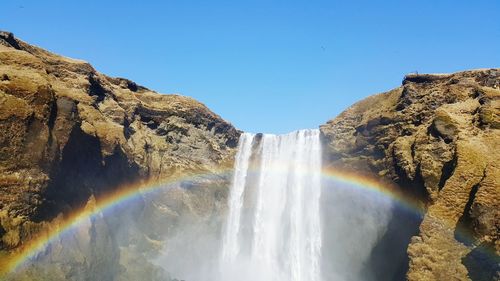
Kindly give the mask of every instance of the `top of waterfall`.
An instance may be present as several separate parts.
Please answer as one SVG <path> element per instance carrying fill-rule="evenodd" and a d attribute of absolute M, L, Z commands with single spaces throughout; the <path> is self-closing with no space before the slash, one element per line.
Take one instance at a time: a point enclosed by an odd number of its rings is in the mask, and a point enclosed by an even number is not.
<path fill-rule="evenodd" d="M 244 132 L 244 134 L 251 134 L 259 136 L 266 135 L 277 135 L 275 136 L 289 135 L 296 134 L 300 132 L 319 132 L 319 129 L 317 128 L 313 129 L 302 129 L 296 130 L 286 133 L 280 134 L 268 133 L 264 133 L 260 132 L 258 133 Z"/>

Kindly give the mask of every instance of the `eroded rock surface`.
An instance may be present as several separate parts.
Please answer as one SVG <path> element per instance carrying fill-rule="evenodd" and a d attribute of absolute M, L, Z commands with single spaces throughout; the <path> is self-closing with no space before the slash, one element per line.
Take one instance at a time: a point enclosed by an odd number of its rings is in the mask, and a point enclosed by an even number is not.
<path fill-rule="evenodd" d="M 86 206 L 90 208 L 103 195 L 121 187 L 145 180 L 159 182 L 177 175 L 211 173 L 217 174 L 231 165 L 239 134 L 236 129 L 202 104 L 190 98 L 177 95 L 161 95 L 126 79 L 108 77 L 98 72 L 86 62 L 56 55 L 17 39 L 10 33 L 0 31 L 0 250 L 7 252 L 15 251 L 34 236 L 50 227 L 56 227 L 65 215 Z M 64 263 L 64 257 L 51 256 L 53 262 L 62 262 L 50 275 L 53 280 L 77 279 L 87 274 L 102 274 L 99 280 L 112 280 L 118 273 L 104 271 L 121 263 L 122 269 L 134 270 L 126 263 L 139 260 L 138 256 L 130 256 L 130 247 L 120 251 L 125 245 L 118 245 L 112 231 L 120 226 L 118 219 L 114 221 L 97 220 L 89 222 L 88 230 L 79 241 L 88 241 L 91 245 L 75 245 L 74 257 L 80 256 L 81 266 L 71 270 Z M 169 192 L 178 196 L 177 204 L 187 206 L 192 213 L 201 217 L 210 215 L 214 208 L 214 197 L 223 201 L 224 190 L 206 189 L 198 182 L 187 188 L 180 186 Z M 168 211 L 168 206 L 152 206 L 146 204 L 138 210 L 123 210 L 122 215 L 137 221 L 151 213 Z M 151 264 L 140 272 L 121 276 L 118 280 L 137 280 L 155 274 Z M 147 227 L 139 231 L 145 240 L 154 243 L 158 233 L 149 228 L 153 223 L 140 222 Z M 99 251 L 110 253 L 115 252 L 110 260 L 99 264 Z M 179 217 L 178 210 L 170 211 L 170 218 Z M 218 180 L 224 182 L 222 175 Z M 217 193 L 219 197 L 208 193 Z"/>
<path fill-rule="evenodd" d="M 486 69 L 449 74 L 414 74 L 406 76 L 401 87 L 388 92 L 372 96 L 352 106 L 337 117 L 321 127 L 329 155 L 327 160 L 332 166 L 369 174 L 397 184 L 402 191 L 415 197 L 424 207 L 424 217 L 407 250 L 409 258 L 408 280 L 498 280 L 500 276 L 499 260 L 500 248 L 500 125 L 500 69 Z"/>
<path fill-rule="evenodd" d="M 144 180 L 160 182 L 182 174 L 192 175 L 207 174 L 213 175 L 181 183 L 162 193 L 140 197 L 137 204 L 116 207 L 112 216 L 101 216 L 83 221 L 77 230 L 53 242 L 50 251 L 43 252 L 37 264 L 15 276 L 11 280 L 115 280 L 170 280 L 169 274 L 150 262 L 157 250 L 165 245 L 162 239 L 184 222 L 193 225 L 207 223 L 201 231 L 217 231 L 217 211 L 222 209 L 227 195 L 227 175 L 222 172 L 231 167 L 239 131 L 193 99 L 176 95 L 160 95 L 127 79 L 108 77 L 98 72 L 86 62 L 62 57 L 22 42 L 9 33 L 0 31 L 0 264 L 33 237 L 63 225 L 66 215 L 81 208 L 93 209 L 104 194 Z M 411 221 L 396 213 L 386 235 L 375 248 L 369 262 L 374 280 L 499 280 L 500 187 L 499 183 L 500 69 L 487 69 L 440 75 L 416 74 L 406 76 L 401 87 L 366 99 L 354 105 L 339 116 L 321 127 L 328 155 L 326 161 L 328 165 L 367 174 L 397 185 L 402 192 L 415 198 L 424 209 L 423 216 Z M 395 253 L 390 259 L 383 254 L 390 250 Z"/>

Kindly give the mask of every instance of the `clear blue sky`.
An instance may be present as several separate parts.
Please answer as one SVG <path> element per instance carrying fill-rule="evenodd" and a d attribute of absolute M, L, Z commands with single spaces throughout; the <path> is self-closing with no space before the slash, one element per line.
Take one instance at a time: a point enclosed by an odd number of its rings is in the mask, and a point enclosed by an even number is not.
<path fill-rule="evenodd" d="M 332 118 L 353 103 L 367 96 L 399 86 L 404 74 L 411 72 L 451 72 L 474 68 L 500 67 L 500 0 L 359 1 L 147 1 L 19 1 L 3 0 L 1 5 L 0 29 L 12 31 L 23 40 L 63 55 L 87 60 L 98 70 L 108 75 L 125 77 L 162 93 L 178 93 L 196 98 L 239 128 L 246 131 L 281 133 L 302 128 L 314 128 Z"/>

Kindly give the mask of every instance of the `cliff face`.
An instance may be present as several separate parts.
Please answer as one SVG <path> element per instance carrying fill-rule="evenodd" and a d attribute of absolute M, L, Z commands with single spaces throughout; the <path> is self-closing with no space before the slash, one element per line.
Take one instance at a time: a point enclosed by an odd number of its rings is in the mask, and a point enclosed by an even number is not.
<path fill-rule="evenodd" d="M 409 259 L 408 280 L 497 280 L 500 276 L 499 260 L 500 248 L 500 132 L 500 69 L 491 69 L 461 72 L 449 75 L 407 75 L 401 87 L 388 92 L 372 96 L 352 106 L 336 118 L 320 127 L 326 144 L 329 164 L 335 167 L 365 173 L 397 184 L 403 192 L 416 198 L 425 206 L 423 221 L 412 224 L 416 233 L 408 232 L 408 239 L 414 234 L 407 249 Z M 392 232 L 403 232 L 407 229 L 395 228 Z M 401 250 L 406 251 L 406 245 L 400 245 Z M 383 276 L 387 278 L 382 271 L 377 273 Z"/>
<path fill-rule="evenodd" d="M 221 169 L 230 166 L 239 135 L 235 128 L 195 100 L 177 95 L 161 95 L 126 79 L 109 77 L 97 72 L 89 63 L 56 55 L 18 40 L 10 33 L 0 31 L 0 250 L 12 251 L 51 225 L 57 224 L 63 215 L 99 201 L 100 196 L 124 185 L 146 180 L 163 180 L 181 174 L 217 173 Z M 172 193 L 180 200 L 175 204 L 187 206 L 188 211 L 199 214 L 212 209 L 214 202 L 189 203 L 202 197 L 217 198 L 208 192 L 217 192 L 212 189 L 205 191 L 195 188 L 204 184 L 193 183 L 189 190 L 182 187 Z M 99 241 L 113 243 L 112 228 L 117 224 L 102 221 L 91 223 L 90 228 L 97 229 L 87 240 Z M 148 205 L 134 214 L 134 221 L 159 210 Z M 106 246 L 99 251 L 119 251 L 118 247 Z M 61 278 L 69 278 L 67 274 L 62 269 Z M 148 228 L 147 234 L 152 235 L 154 231 Z M 92 254 L 82 251 L 81 256 Z M 126 255 L 116 255 L 123 260 Z M 103 274 L 101 280 L 109 279 Z"/>
<path fill-rule="evenodd" d="M 86 62 L 62 57 L 22 42 L 9 33 L 0 31 L 0 274 L 3 260 L 39 233 L 62 226 L 66 215 L 81 208 L 93 208 L 104 194 L 144 180 L 160 182 L 179 175 L 215 174 L 215 178 L 199 178 L 154 195 L 140 197 L 137 204 L 119 207 L 110 215 L 84 221 L 78 230 L 53 242 L 52 250 L 41 254 L 36 264 L 11 278 L 15 280 L 169 280 L 168 274 L 150 262 L 156 251 L 179 225 L 200 226 L 192 236 L 218 232 L 217 214 L 226 201 L 228 180 L 220 171 L 230 168 L 240 132 L 195 100 L 177 95 L 161 95 L 125 79 L 108 77 L 96 71 Z M 499 278 L 500 192 L 498 159 L 500 155 L 500 69 L 465 71 L 449 75 L 408 75 L 400 88 L 362 100 L 320 128 L 327 152 L 326 164 L 337 168 L 366 174 L 397 185 L 403 193 L 415 198 L 423 205 L 423 216 L 411 221 L 395 212 L 386 234 L 374 249 L 368 264 L 374 280 L 475 280 L 495 280 Z"/>

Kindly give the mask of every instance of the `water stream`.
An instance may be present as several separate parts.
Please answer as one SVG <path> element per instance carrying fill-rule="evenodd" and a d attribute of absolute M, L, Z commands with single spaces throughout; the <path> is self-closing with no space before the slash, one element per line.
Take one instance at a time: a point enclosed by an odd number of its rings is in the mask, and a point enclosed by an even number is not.
<path fill-rule="evenodd" d="M 252 280 L 268 280 L 317 281 L 321 280 L 320 266 L 322 237 L 320 213 L 321 179 L 321 149 L 318 130 L 302 130 L 283 135 L 262 135 L 260 139 L 255 134 L 244 133 L 241 137 L 235 165 L 235 171 L 229 199 L 229 211 L 223 238 L 221 261 L 221 272 L 223 280 L 234 280 L 244 278 L 245 274 L 251 274 Z"/>

